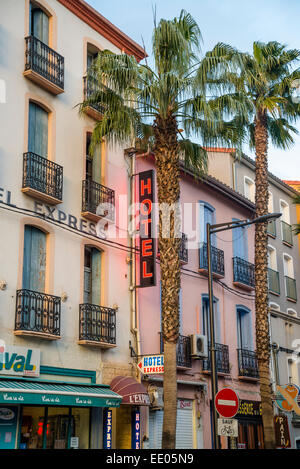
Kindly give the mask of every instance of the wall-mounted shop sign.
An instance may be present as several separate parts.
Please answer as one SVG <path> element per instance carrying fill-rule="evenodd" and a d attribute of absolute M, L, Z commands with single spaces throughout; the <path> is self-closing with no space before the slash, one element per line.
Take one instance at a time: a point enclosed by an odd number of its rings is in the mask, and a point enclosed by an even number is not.
<path fill-rule="evenodd" d="M 140 287 L 150 287 L 156 285 L 156 257 L 155 240 L 152 236 L 152 232 L 154 225 L 154 170 L 150 170 L 139 173 L 139 186 L 140 220 Z"/>
<path fill-rule="evenodd" d="M 138 362 L 138 367 L 141 373 L 144 374 L 160 374 L 164 373 L 164 355 L 153 355 L 149 356 L 143 356 L 139 363 Z"/>
<path fill-rule="evenodd" d="M 275 432 L 276 442 L 276 446 L 279 448 L 289 448 L 291 447 L 291 443 L 289 429 L 288 420 L 286 416 L 284 415 L 278 415 L 274 417 Z"/>
<path fill-rule="evenodd" d="M 240 400 L 239 408 L 237 413 L 235 418 L 248 417 L 258 418 L 262 416 L 261 403 L 260 401 L 256 401 Z"/>
<path fill-rule="evenodd" d="M 30 349 L 22 347 L 1 345 L 0 348 L 0 374 L 7 375 L 30 376 L 34 377 L 38 377 L 40 373 L 40 350 L 36 349 Z"/>
<path fill-rule="evenodd" d="M 103 448 L 106 449 L 111 449 L 112 447 L 112 410 L 108 409 L 105 409 L 103 413 L 103 423 L 104 421 L 103 428 Z"/>
<path fill-rule="evenodd" d="M 140 449 L 140 411 L 137 410 L 132 412 L 132 449 Z"/>

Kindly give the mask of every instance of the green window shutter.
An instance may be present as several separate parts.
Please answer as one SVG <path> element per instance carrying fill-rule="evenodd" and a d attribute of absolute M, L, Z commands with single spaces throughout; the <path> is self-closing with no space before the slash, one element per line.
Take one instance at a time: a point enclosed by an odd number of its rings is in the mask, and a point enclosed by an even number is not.
<path fill-rule="evenodd" d="M 46 234 L 40 230 L 32 226 L 25 226 L 24 239 L 23 271 L 23 288 L 39 292 L 45 292 L 45 280 L 46 258 Z"/>
<path fill-rule="evenodd" d="M 101 163 L 102 159 L 101 150 L 101 144 L 98 144 L 95 149 L 94 153 L 92 157 L 92 177 L 93 181 L 97 182 L 97 183 L 101 184 Z"/>
<path fill-rule="evenodd" d="M 99 305 L 101 304 L 101 286 L 100 288 L 101 282 L 101 252 L 93 247 L 92 252 L 92 304 Z"/>
<path fill-rule="evenodd" d="M 47 45 L 49 44 L 49 19 L 47 15 L 40 9 L 38 8 L 34 8 L 36 9 L 32 9 L 32 35 L 38 39 L 42 42 Z"/>
<path fill-rule="evenodd" d="M 28 151 L 35 153 L 47 159 L 48 151 L 48 113 L 42 108 L 36 104 L 30 101 L 29 106 L 29 118 L 28 120 L 29 124 L 28 133 Z"/>

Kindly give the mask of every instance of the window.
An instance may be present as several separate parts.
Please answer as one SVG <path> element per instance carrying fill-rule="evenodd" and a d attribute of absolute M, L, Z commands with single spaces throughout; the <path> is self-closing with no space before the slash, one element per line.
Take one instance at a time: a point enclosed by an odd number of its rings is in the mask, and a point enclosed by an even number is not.
<path fill-rule="evenodd" d="M 28 290 L 44 293 L 45 291 L 46 254 L 46 233 L 35 227 L 30 225 L 26 225 L 24 233 L 24 243 L 23 266 L 22 288 Z"/>
<path fill-rule="evenodd" d="M 42 42 L 47 45 L 49 44 L 49 18 L 45 12 L 40 8 L 32 2 L 30 2 L 30 34 L 38 39 Z"/>
<path fill-rule="evenodd" d="M 283 260 L 284 272 L 284 276 L 294 279 L 294 274 L 293 261 L 292 257 L 287 254 L 283 254 Z"/>
<path fill-rule="evenodd" d="M 277 303 L 271 302 L 270 301 L 269 306 L 270 308 L 277 311 L 280 311 L 280 307 Z"/>
<path fill-rule="evenodd" d="M 211 339 L 210 322 L 209 307 L 209 300 L 208 296 L 204 295 L 202 297 L 202 326 L 203 334 L 207 336 L 208 343 L 209 341 L 210 343 Z M 213 305 L 214 303 L 214 315 L 215 337 L 215 341 L 216 343 L 220 343 L 221 339 L 220 328 L 220 314 L 219 310 L 218 299 L 214 298 Z"/>
<path fill-rule="evenodd" d="M 102 157 L 101 144 L 97 145 L 92 156 L 90 155 L 90 151 L 91 137 L 92 135 L 89 131 L 86 135 L 86 180 L 90 180 L 101 184 L 102 180 L 101 179 L 102 173 L 101 169 L 102 165 Z"/>
<path fill-rule="evenodd" d="M 294 384 L 298 386 L 299 380 L 297 365 L 292 358 L 288 358 L 287 360 L 288 370 L 288 383 L 290 384 Z"/>
<path fill-rule="evenodd" d="M 45 158 L 47 158 L 48 154 L 48 113 L 40 106 L 34 102 L 30 102 L 29 105 L 28 133 L 28 151 L 36 154 Z"/>
<path fill-rule="evenodd" d="M 282 213 L 281 220 L 282 221 L 288 224 L 290 224 L 290 216 L 289 205 L 286 201 L 282 200 L 280 200 L 280 212 Z"/>
<path fill-rule="evenodd" d="M 243 306 L 237 306 L 237 339 L 239 349 L 248 350 L 252 350 L 252 330 L 251 311 L 247 308 Z"/>
<path fill-rule="evenodd" d="M 216 217 L 215 208 L 209 204 L 210 203 L 200 201 L 199 203 L 200 213 L 200 240 L 201 244 L 203 243 L 207 243 L 207 238 L 206 227 L 207 223 L 214 224 L 215 224 L 216 220 Z M 212 235 L 211 240 L 213 246 L 216 246 L 216 239 L 215 235 Z"/>
<path fill-rule="evenodd" d="M 277 257 L 276 250 L 273 246 L 269 245 L 268 246 L 268 268 L 273 269 L 271 270 L 277 271 Z"/>
<path fill-rule="evenodd" d="M 95 248 L 86 246 L 84 252 L 84 303 L 96 305 L 100 305 L 101 303 L 101 251 Z"/>
<path fill-rule="evenodd" d="M 245 176 L 244 179 L 244 193 L 245 197 L 249 199 L 250 201 L 255 202 L 255 185 L 254 181 L 250 178 Z"/>
<path fill-rule="evenodd" d="M 247 227 L 239 227 L 232 230 L 233 248 L 234 257 L 238 257 L 242 259 L 247 260 L 248 258 L 248 244 Z M 233 221 L 238 221 L 237 219 L 233 219 Z"/>
<path fill-rule="evenodd" d="M 287 314 L 291 315 L 289 316 L 297 317 L 297 313 L 294 309 L 288 308 L 287 310 Z"/>

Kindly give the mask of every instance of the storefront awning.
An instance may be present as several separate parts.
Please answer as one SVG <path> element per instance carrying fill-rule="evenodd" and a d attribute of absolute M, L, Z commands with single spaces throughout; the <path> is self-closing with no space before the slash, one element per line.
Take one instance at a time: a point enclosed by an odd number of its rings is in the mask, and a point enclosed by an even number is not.
<path fill-rule="evenodd" d="M 111 390 L 122 396 L 122 404 L 142 406 L 150 406 L 150 401 L 149 396 L 146 390 L 143 385 L 131 377 L 117 376 L 112 381 L 110 386 Z"/>
<path fill-rule="evenodd" d="M 18 380 L 0 379 L 0 404 L 24 404 L 62 406 L 99 407 L 117 407 L 121 404 L 122 397 L 105 386 L 97 385 L 79 385 L 70 383 L 38 381 L 23 379 Z"/>

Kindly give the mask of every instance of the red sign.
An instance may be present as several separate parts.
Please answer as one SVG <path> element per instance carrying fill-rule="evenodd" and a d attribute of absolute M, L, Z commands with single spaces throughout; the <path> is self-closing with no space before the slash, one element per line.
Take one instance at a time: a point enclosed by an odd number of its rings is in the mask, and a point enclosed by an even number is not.
<path fill-rule="evenodd" d="M 152 236 L 152 230 L 154 226 L 153 214 L 154 210 L 154 170 L 150 170 L 139 173 L 139 192 L 140 214 L 140 286 L 145 287 L 156 286 L 156 257 L 155 240 Z"/>
<path fill-rule="evenodd" d="M 218 413 L 224 418 L 233 418 L 236 414 L 238 410 L 239 406 L 239 399 L 236 393 L 233 389 L 229 388 L 224 388 L 218 392 L 215 397 L 215 406 Z"/>

